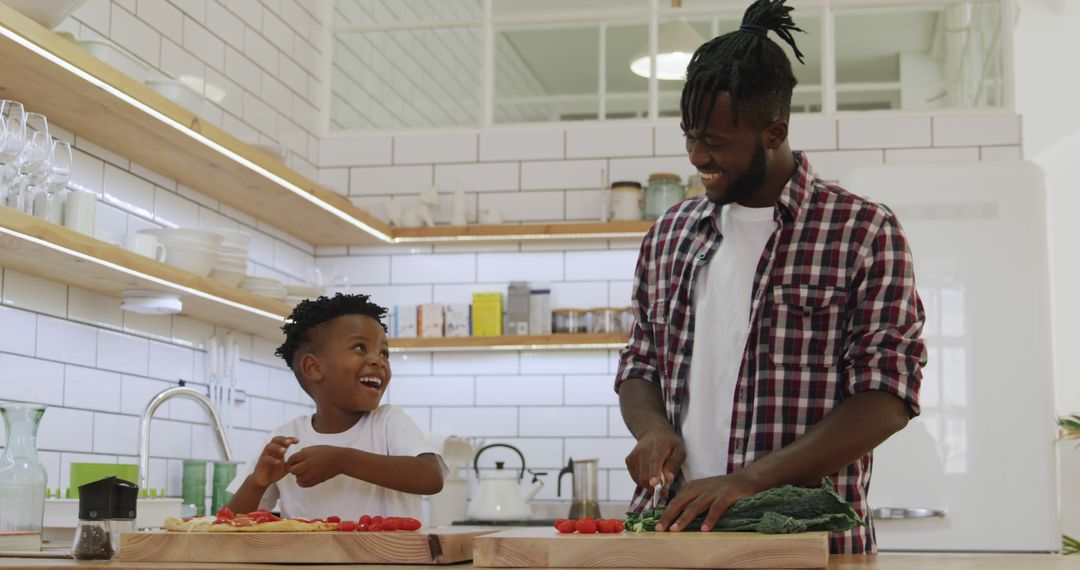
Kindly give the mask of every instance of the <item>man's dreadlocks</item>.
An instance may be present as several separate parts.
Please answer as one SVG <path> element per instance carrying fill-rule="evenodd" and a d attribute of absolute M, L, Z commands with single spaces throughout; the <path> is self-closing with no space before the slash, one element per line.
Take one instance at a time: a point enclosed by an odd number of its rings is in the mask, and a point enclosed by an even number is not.
<path fill-rule="evenodd" d="M 790 14 L 792 8 L 784 5 L 786 0 L 756 0 L 745 12 L 740 29 L 715 38 L 698 48 L 687 68 L 687 80 L 683 89 L 681 103 L 684 130 L 705 130 L 714 107 L 717 93 L 727 92 L 731 99 L 733 121 L 737 123 L 741 114 L 756 128 L 763 128 L 775 119 L 789 117 L 792 91 L 797 82 L 786 54 L 778 45 L 766 37 L 768 31 L 773 31 L 792 47 L 796 57 L 803 63 L 803 55 L 796 45 L 791 31 L 804 31 L 795 26 Z M 703 109 L 702 102 L 707 100 L 707 107 Z"/>

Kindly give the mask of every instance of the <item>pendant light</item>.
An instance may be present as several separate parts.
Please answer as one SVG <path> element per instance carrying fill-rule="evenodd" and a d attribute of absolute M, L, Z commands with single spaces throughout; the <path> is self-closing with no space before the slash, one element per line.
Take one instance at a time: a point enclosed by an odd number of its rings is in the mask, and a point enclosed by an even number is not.
<path fill-rule="evenodd" d="M 661 80 L 685 80 L 686 69 L 695 51 L 706 41 L 694 27 L 682 20 L 675 20 L 659 25 L 656 60 L 657 64 L 657 78 Z M 647 44 L 643 52 L 631 62 L 630 67 L 632 72 L 639 76 L 647 78 L 651 76 L 651 61 L 649 55 L 649 47 Z M 672 0 L 672 8 L 681 7 L 681 0 Z"/>

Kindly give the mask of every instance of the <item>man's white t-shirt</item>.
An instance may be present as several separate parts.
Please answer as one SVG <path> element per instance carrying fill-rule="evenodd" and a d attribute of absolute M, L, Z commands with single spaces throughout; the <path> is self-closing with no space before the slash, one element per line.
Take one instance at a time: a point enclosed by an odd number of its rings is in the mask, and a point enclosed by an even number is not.
<path fill-rule="evenodd" d="M 314 487 L 303 488 L 298 485 L 294 476 L 290 473 L 266 490 L 258 508 L 271 510 L 279 500 L 282 517 L 314 519 L 334 515 L 354 520 L 362 514 L 422 518 L 422 500 L 420 495 L 396 491 L 341 474 Z M 326 434 L 316 432 L 311 423 L 311 416 L 300 416 L 272 431 L 267 440 L 279 435 L 295 437 L 300 441 L 286 450 L 286 459 L 307 446 L 325 445 L 350 448 L 381 455 L 398 456 L 416 456 L 426 453 L 435 454 L 439 459 L 444 479 L 448 473 L 448 469 L 435 447 L 429 442 L 409 416 L 399 408 L 383 405 L 364 416 L 352 427 L 342 433 Z M 227 490 L 234 494 L 253 470 L 262 451 L 261 447 L 259 453 L 239 470 Z"/>
<path fill-rule="evenodd" d="M 752 290 L 757 266 L 767 242 L 777 225 L 773 218 L 774 208 L 751 208 L 731 204 L 724 207 L 717 219 L 723 239 L 713 257 L 694 281 L 694 344 L 687 385 L 688 401 L 682 424 L 682 433 L 687 455 L 683 473 L 687 481 L 726 474 L 731 420 L 736 387 L 748 333 Z"/>

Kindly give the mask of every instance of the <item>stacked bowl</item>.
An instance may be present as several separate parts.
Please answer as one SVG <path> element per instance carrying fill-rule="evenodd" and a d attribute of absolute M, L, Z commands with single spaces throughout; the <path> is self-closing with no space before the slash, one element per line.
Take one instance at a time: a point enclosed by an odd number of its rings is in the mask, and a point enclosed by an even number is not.
<path fill-rule="evenodd" d="M 221 256 L 208 275 L 212 278 L 227 285 L 235 287 L 240 285 L 246 278 L 248 249 L 251 237 L 249 233 L 240 230 L 225 228 L 213 228 L 213 232 L 220 234 L 224 237 L 221 247 Z"/>
<path fill-rule="evenodd" d="M 285 289 L 287 296 L 285 300 L 287 304 L 295 307 L 300 302 L 306 299 L 313 299 L 318 297 L 324 293 L 322 287 L 307 285 L 285 285 Z"/>
<path fill-rule="evenodd" d="M 207 276 L 218 262 L 221 255 L 221 249 L 224 238 L 220 233 L 205 230 L 178 228 L 156 228 L 140 230 L 139 233 L 153 234 L 166 250 L 165 263 L 201 276 Z"/>
<path fill-rule="evenodd" d="M 240 283 L 241 288 L 257 295 L 275 299 L 285 301 L 287 297 L 287 293 L 281 281 L 275 279 L 247 276 Z"/>

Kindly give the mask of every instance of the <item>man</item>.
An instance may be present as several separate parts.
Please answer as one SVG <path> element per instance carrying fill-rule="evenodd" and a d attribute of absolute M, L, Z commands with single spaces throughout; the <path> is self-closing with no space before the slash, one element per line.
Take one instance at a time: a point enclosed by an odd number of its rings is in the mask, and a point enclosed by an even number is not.
<path fill-rule="evenodd" d="M 625 462 L 638 488 L 631 508 L 643 509 L 661 480 L 670 501 L 656 530 L 680 531 L 699 514 L 706 515 L 702 530 L 710 530 L 732 502 L 782 484 L 816 485 L 827 475 L 866 525 L 832 537 L 831 550 L 836 553 L 871 553 L 877 551 L 866 496 L 871 472 L 872 450 L 919 413 L 918 391 L 926 350 L 919 336 L 925 316 L 915 288 L 911 257 L 902 229 L 891 211 L 815 178 L 805 154 L 791 151 L 788 142 L 790 99 L 795 80 L 785 52 L 765 35 L 771 30 L 786 41 L 803 60 L 790 33 L 797 29 L 783 0 L 758 0 L 747 10 L 741 29 L 714 39 L 699 48 L 692 59 L 682 97 L 682 123 L 689 157 L 706 187 L 707 195 L 677 204 L 656 223 L 644 238 L 636 271 L 633 302 L 637 321 L 622 356 L 616 384 L 624 420 L 638 442 Z"/>

